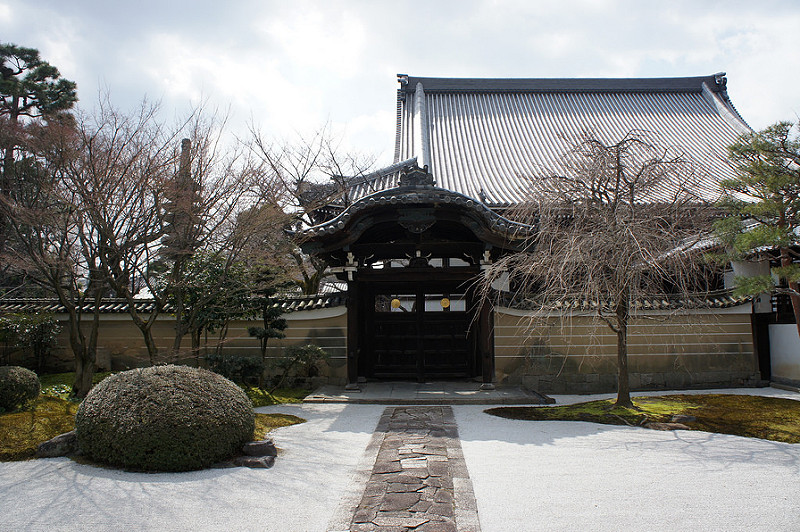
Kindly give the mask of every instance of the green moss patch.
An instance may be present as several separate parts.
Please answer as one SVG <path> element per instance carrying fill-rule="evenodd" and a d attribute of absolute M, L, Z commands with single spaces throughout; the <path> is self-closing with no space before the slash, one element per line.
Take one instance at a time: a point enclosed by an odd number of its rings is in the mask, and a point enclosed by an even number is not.
<path fill-rule="evenodd" d="M 43 395 L 65 399 L 76 399 L 71 396 L 72 388 L 75 376 L 75 372 L 69 372 L 65 373 L 40 375 L 39 379 Z M 93 384 L 97 384 L 108 376 L 113 374 L 113 372 L 99 372 L 93 374 Z"/>
<path fill-rule="evenodd" d="M 698 395 L 677 395 L 634 397 L 634 409 L 613 406 L 614 400 L 596 401 L 570 405 L 547 407 L 502 407 L 485 410 L 488 414 L 510 419 L 531 420 L 585 421 L 606 424 L 640 426 L 650 422 L 670 422 L 674 415 L 688 415 L 696 417 L 696 421 L 682 423 L 694 430 L 736 435 L 790 443 L 800 443 L 800 402 L 788 399 L 745 395 L 717 394 L 702 394 Z"/>
<path fill-rule="evenodd" d="M 295 403 L 301 403 L 303 400 L 311 391 L 303 388 L 280 388 L 271 393 L 255 386 L 244 386 L 245 392 L 251 400 L 254 407 L 269 406 L 278 404 Z"/>
<path fill-rule="evenodd" d="M 75 403 L 53 397 L 41 396 L 32 402 L 31 408 L 25 411 L 0 415 L 0 461 L 24 460 L 34 456 L 38 445 L 60 434 L 71 431 L 74 427 L 74 417 L 79 405 Z"/>
<path fill-rule="evenodd" d="M 258 440 L 264 439 L 267 433 L 272 430 L 278 428 L 303 423 L 307 420 L 296 416 L 284 414 L 275 414 L 255 413 L 255 429 L 253 439 Z"/>

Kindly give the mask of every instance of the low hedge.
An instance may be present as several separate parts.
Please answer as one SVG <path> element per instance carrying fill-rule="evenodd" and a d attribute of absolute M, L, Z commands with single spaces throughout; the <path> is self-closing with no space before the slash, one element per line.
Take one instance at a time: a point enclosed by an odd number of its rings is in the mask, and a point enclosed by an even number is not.
<path fill-rule="evenodd" d="M 108 377 L 93 388 L 82 403 L 76 415 L 76 430 L 80 449 L 92 459 L 102 463 L 131 469 L 153 471 L 180 471 L 200 469 L 230 457 L 238 452 L 243 444 L 253 438 L 254 414 L 251 401 L 243 391 L 228 379 L 207 370 L 170 365 L 125 371 Z"/>
<path fill-rule="evenodd" d="M 41 391 L 40 383 L 36 373 L 23 367 L 15 366 L 0 366 L 0 411 L 11 411 L 19 408 L 23 406 L 28 402 L 38 397 Z"/>

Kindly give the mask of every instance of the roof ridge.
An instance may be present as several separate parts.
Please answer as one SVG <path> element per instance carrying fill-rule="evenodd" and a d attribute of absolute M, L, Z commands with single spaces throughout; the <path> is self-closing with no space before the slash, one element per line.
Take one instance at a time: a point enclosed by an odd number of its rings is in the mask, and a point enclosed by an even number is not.
<path fill-rule="evenodd" d="M 380 178 L 399 172 L 402 168 L 408 165 L 417 163 L 417 157 L 412 157 L 404 160 L 395 162 L 392 164 L 385 167 L 374 170 L 368 173 L 347 178 L 346 182 L 346 186 L 350 188 L 373 181 Z"/>
<path fill-rule="evenodd" d="M 726 84 L 725 72 L 721 72 L 710 75 L 690 77 L 626 78 L 456 78 L 416 77 L 404 75 L 397 75 L 401 85 L 398 92 L 413 92 L 420 82 L 426 92 L 702 92 L 704 82 L 712 92 L 724 92 Z"/>

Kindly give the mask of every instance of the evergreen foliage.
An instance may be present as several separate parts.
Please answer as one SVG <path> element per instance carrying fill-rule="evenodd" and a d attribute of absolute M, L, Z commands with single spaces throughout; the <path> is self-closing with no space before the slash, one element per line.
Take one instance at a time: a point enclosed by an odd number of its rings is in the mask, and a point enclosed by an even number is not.
<path fill-rule="evenodd" d="M 80 449 L 96 461 L 126 468 L 153 471 L 179 471 L 200 469 L 233 456 L 243 444 L 252 439 L 254 428 L 254 415 L 251 401 L 243 391 L 229 380 L 208 370 L 171 365 L 126 371 L 110 376 L 93 388 L 81 405 L 76 416 L 76 429 Z"/>
<path fill-rule="evenodd" d="M 30 349 L 33 355 L 37 371 L 41 370 L 45 358 L 51 349 L 55 346 L 57 337 L 60 331 L 58 323 L 54 316 L 49 314 L 7 314 L 0 317 L 0 339 L 7 345 L 11 345 L 20 349 Z"/>
<path fill-rule="evenodd" d="M 61 77 L 57 68 L 42 60 L 38 50 L 3 43 L 0 47 L 0 115 L 7 115 L 13 123 L 23 116 L 33 118 L 50 115 L 70 109 L 77 102 L 76 84 Z"/>
<path fill-rule="evenodd" d="M 717 222 L 714 229 L 726 248 L 724 256 L 725 261 L 750 260 L 756 258 L 777 259 L 778 263 L 769 274 L 746 277 L 736 277 L 736 295 L 753 295 L 768 292 L 789 294 L 800 335 L 800 264 L 796 264 L 797 254 L 796 248 L 800 241 L 800 123 L 779 122 L 760 131 L 746 134 L 728 148 L 730 161 L 736 172 L 736 177 L 721 182 L 724 195 L 721 205 L 731 216 Z"/>
<path fill-rule="evenodd" d="M 264 368 L 264 363 L 260 357 L 254 357 L 227 355 L 220 355 L 212 354 L 205 357 L 206 362 L 210 370 L 223 376 L 235 382 L 248 383 L 260 378 Z"/>
<path fill-rule="evenodd" d="M 287 289 L 291 283 L 285 280 L 282 273 L 274 268 L 263 266 L 255 272 L 254 304 L 262 320 L 262 325 L 248 328 L 249 336 L 259 338 L 262 361 L 266 360 L 267 344 L 270 338 L 279 339 L 286 337 L 283 331 L 289 326 L 282 316 L 284 312 L 278 302 L 278 296 L 281 291 Z"/>
<path fill-rule="evenodd" d="M 275 360 L 274 365 L 281 373 L 275 378 L 275 384 L 271 390 L 271 392 L 283 386 L 293 371 L 302 376 L 309 377 L 315 375 L 318 370 L 317 365 L 320 362 L 328 359 L 328 353 L 319 346 L 311 344 L 305 345 L 295 345 L 287 347 L 284 351 L 284 355 Z"/>
<path fill-rule="evenodd" d="M 28 369 L 17 366 L 0 366 L 0 410 L 10 411 L 24 406 L 27 402 L 37 398 L 41 390 L 39 380 L 36 374 Z"/>
<path fill-rule="evenodd" d="M 199 356 L 200 341 L 204 333 L 218 333 L 218 348 L 227 333 L 227 325 L 231 320 L 248 318 L 255 314 L 254 303 L 251 298 L 250 271 L 246 265 L 239 262 L 230 262 L 223 254 L 201 251 L 184 258 L 180 282 L 180 291 L 176 290 L 175 279 L 167 274 L 162 277 L 163 291 L 169 295 L 167 301 L 174 307 L 179 293 L 181 300 L 180 324 L 175 325 L 180 327 L 191 337 L 193 355 Z"/>
<path fill-rule="evenodd" d="M 70 129 L 72 119 L 65 113 L 71 109 L 77 100 L 75 83 L 61 77 L 57 68 L 44 61 L 36 49 L 0 43 L 0 153 L 0 269 L 0 293 L 10 289 L 18 296 L 42 295 L 28 289 L 29 280 L 24 272 L 9 270 L 10 261 L 8 257 L 3 256 L 15 237 L 9 226 L 9 207 L 22 196 L 40 193 L 40 188 L 31 184 L 38 180 L 43 168 L 37 156 L 35 144 L 52 143 L 53 131 L 59 132 Z"/>

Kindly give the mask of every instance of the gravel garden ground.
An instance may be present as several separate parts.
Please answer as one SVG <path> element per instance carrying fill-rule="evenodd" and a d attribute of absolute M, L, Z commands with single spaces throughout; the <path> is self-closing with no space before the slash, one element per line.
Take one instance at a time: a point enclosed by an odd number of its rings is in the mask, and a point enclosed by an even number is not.
<path fill-rule="evenodd" d="M 474 489 L 481 529 L 485 532 L 532 530 L 790 530 L 800 522 L 800 445 L 697 431 L 660 431 L 583 422 L 513 420 L 487 415 L 481 405 L 452 406 L 466 464 Z M 364 488 L 356 483 L 367 446 L 386 405 L 300 404 L 257 408 L 259 412 L 295 414 L 308 422 L 277 429 L 271 434 L 281 451 L 273 469 L 226 468 L 183 473 L 133 473 L 84 465 L 65 458 L 0 463 L 0 530 L 193 530 L 327 531 L 335 514 L 341 514 L 343 501 Z M 717 393 L 748 393 L 800 400 L 800 394 L 770 389 L 726 390 Z M 559 405 L 609 396 L 556 396 Z"/>

